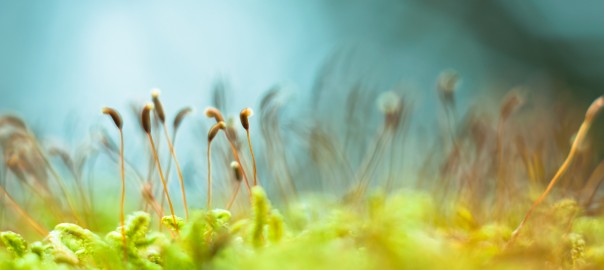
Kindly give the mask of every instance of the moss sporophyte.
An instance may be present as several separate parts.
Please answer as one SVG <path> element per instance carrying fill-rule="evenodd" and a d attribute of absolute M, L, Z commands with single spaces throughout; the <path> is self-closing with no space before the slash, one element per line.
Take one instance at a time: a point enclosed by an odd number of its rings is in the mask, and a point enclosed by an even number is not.
<path fill-rule="evenodd" d="M 460 74 L 449 70 L 439 77 L 435 86 L 441 102 L 440 131 L 431 148 L 413 148 L 408 135 L 413 108 L 403 92 L 393 89 L 367 100 L 358 89 L 351 90 L 341 115 L 325 113 L 317 102 L 311 109 L 289 114 L 278 89 L 272 89 L 262 98 L 256 119 L 250 107 L 231 117 L 222 102 L 206 109 L 202 126 L 189 106 L 178 111 L 170 123 L 169 110 L 160 99 L 160 90 L 153 90 L 150 102 L 134 108 L 144 149 L 137 149 L 129 127 L 134 126 L 114 108 L 102 108 L 102 113 L 109 116 L 118 132 L 98 132 L 95 143 L 80 152 L 42 143 L 22 119 L 12 115 L 0 116 L 0 148 L 3 152 L 0 196 L 2 203 L 0 242 L 0 269 L 434 269 L 604 269 L 604 210 L 598 188 L 604 177 L 604 161 L 596 150 L 598 115 L 604 105 L 604 97 L 596 98 L 584 115 L 568 110 L 568 123 L 554 123 L 546 109 L 532 111 L 522 106 L 526 99 L 518 87 L 499 101 L 492 120 L 487 114 L 470 111 L 462 115 L 455 97 L 459 89 Z M 203 131 L 203 139 L 193 142 L 175 139 L 185 123 Z M 115 166 L 113 170 L 99 172 L 107 181 L 93 182 L 96 158 Z M 415 184 L 402 158 L 410 151 L 419 167 Z M 100 183 L 119 194 L 119 203 L 92 188 Z M 179 159 L 180 148 L 195 152 L 193 160 Z M 365 106 L 376 100 L 380 112 L 375 114 Z M 141 162 L 127 158 L 136 155 L 147 164 L 141 171 Z M 243 184 L 247 192 L 239 192 Z M 425 153 L 425 161 L 418 160 Z"/>

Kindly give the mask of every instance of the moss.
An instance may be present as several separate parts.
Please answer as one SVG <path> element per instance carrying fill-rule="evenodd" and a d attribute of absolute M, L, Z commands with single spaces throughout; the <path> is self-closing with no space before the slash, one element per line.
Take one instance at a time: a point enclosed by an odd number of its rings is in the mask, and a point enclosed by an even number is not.
<path fill-rule="evenodd" d="M 252 200 L 253 222 L 250 235 L 253 246 L 257 247 L 261 247 L 265 245 L 265 227 L 268 222 L 268 218 L 270 210 L 270 204 L 263 189 L 257 186 L 252 189 Z"/>
<path fill-rule="evenodd" d="M 184 220 L 182 218 L 175 216 L 163 216 L 161 220 L 162 224 L 163 224 L 173 231 L 176 232 L 180 231 L 184 224 Z"/>
<path fill-rule="evenodd" d="M 281 214 L 280 214 L 278 210 L 275 209 L 271 211 L 268 222 L 268 236 L 269 240 L 273 243 L 277 243 L 281 241 L 281 240 L 284 236 L 285 231 L 283 218 Z"/>
<path fill-rule="evenodd" d="M 23 257 L 28 251 L 28 245 L 26 241 L 18 234 L 10 231 L 0 232 L 0 239 L 6 248 L 13 256 L 18 257 Z"/>
<path fill-rule="evenodd" d="M 309 200 L 306 206 L 314 208 L 301 228 L 292 229 L 288 222 L 290 217 L 273 208 L 261 187 L 253 189 L 253 208 L 249 213 L 233 220 L 230 212 L 225 210 L 193 210 L 188 221 L 182 220 L 178 227 L 181 237 L 174 238 L 167 232 L 150 231 L 151 216 L 143 211 L 130 214 L 126 222 L 127 256 L 123 257 L 123 244 L 120 226 L 101 239 L 98 234 L 74 224 L 64 223 L 57 225 L 44 240 L 27 245 L 19 235 L 9 232 L 1 234 L 5 249 L 0 254 L 0 266 L 4 269 L 77 269 L 81 268 L 126 269 L 280 269 L 286 266 L 290 269 L 442 269 L 445 265 L 449 269 L 534 269 L 555 267 L 581 269 L 604 266 L 604 249 L 602 244 L 601 219 L 583 215 L 576 205 L 567 200 L 559 201 L 543 211 L 543 215 L 528 226 L 527 234 L 515 246 L 507 246 L 512 230 L 508 224 L 498 222 L 480 223 L 467 208 L 462 208 L 450 216 L 440 215 L 430 198 L 423 194 L 406 192 L 386 196 L 382 193 L 374 193 L 362 204 L 334 204 L 318 209 L 327 203 L 319 200 Z M 553 218 L 562 218 L 564 222 L 553 222 Z M 547 220 L 548 226 L 539 228 Z"/>

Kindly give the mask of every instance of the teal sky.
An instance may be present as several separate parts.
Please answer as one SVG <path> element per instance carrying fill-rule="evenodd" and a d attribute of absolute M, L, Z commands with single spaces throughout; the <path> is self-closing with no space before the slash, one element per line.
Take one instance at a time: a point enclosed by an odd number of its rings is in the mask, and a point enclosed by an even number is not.
<path fill-rule="evenodd" d="M 100 106 L 110 105 L 125 111 L 130 101 L 144 102 L 153 87 L 161 88 L 167 106 L 174 109 L 187 105 L 202 109 L 209 104 L 209 92 L 216 79 L 225 79 L 232 89 L 232 109 L 256 105 L 260 94 L 276 84 L 284 85 L 296 100 L 305 100 L 324 62 L 338 52 L 350 55 L 341 83 L 343 87 L 361 79 L 381 92 L 402 84 L 417 104 L 418 111 L 429 113 L 434 105 L 434 80 L 441 71 L 448 68 L 458 69 L 463 78 L 460 99 L 492 92 L 500 95 L 511 87 L 533 81 L 542 74 L 548 74 L 548 64 L 525 62 L 525 56 L 512 57 L 496 43 L 491 45 L 476 26 L 489 21 L 488 9 L 481 15 L 484 21 L 470 21 L 479 8 L 473 9 L 469 5 L 441 4 L 418 1 L 322 1 L 312 0 L 293 3 L 277 1 L 184 1 L 180 3 L 128 1 L 0 1 L 0 112 L 15 112 L 23 116 L 37 128 L 52 135 L 61 135 L 73 124 L 81 125 L 82 137 L 89 126 L 98 122 Z M 497 8 L 507 11 L 507 18 L 531 35 L 547 40 L 553 44 L 578 40 L 594 47 L 604 36 L 600 26 L 603 22 L 595 8 L 586 5 L 569 7 L 560 0 L 550 5 L 509 3 Z M 590 53 L 576 68 L 585 71 L 588 78 L 597 78 L 590 57 L 596 62 L 602 55 Z M 525 40 L 519 38 L 508 42 L 510 48 L 523 47 Z"/>

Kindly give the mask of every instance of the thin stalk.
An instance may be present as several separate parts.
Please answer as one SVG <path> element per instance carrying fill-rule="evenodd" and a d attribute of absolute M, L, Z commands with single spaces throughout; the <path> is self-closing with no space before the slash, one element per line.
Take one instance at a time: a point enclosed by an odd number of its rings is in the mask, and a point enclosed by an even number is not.
<path fill-rule="evenodd" d="M 236 188 L 227 205 L 226 209 L 229 210 L 230 210 L 233 204 L 240 189 L 241 185 L 239 182 L 239 181 L 236 182 L 238 183 L 236 187 Z"/>
<path fill-rule="evenodd" d="M 236 149 L 230 137 L 230 135 L 229 137 L 226 131 L 224 133 L 229 143 L 235 159 L 239 164 L 242 164 Z M 241 167 L 241 171 L 243 176 L 243 179 L 245 183 L 249 194 L 250 200 L 251 202 L 252 197 L 251 188 L 248 181 L 245 171 L 243 168 L 244 167 Z"/>
<path fill-rule="evenodd" d="M 208 210 L 212 209 L 211 208 L 212 183 L 211 174 L 211 145 L 212 141 L 220 130 L 224 130 L 225 129 L 225 125 L 223 121 L 220 121 L 217 123 L 209 130 L 208 135 L 207 159 L 207 169 L 208 173 L 207 184 L 207 203 L 206 205 Z"/>
<path fill-rule="evenodd" d="M 376 159 L 381 155 L 383 142 L 386 139 L 387 133 L 386 127 L 382 127 L 376 134 L 373 143 L 372 147 L 370 147 L 371 155 L 366 155 L 359 168 L 357 180 L 358 182 L 358 189 L 355 195 L 359 198 L 364 194 L 365 190 L 368 186 L 370 181 L 370 175 L 372 171 L 372 167 Z"/>
<path fill-rule="evenodd" d="M 208 164 L 207 165 L 208 176 L 207 181 L 207 205 L 206 207 L 209 211 L 211 208 L 211 198 L 212 192 L 211 167 L 211 140 L 208 144 L 207 155 Z"/>
<path fill-rule="evenodd" d="M 124 144 L 123 131 L 119 128 L 120 140 L 120 166 L 121 186 L 121 190 L 120 213 L 120 218 L 121 230 L 123 246 L 124 258 L 127 259 L 127 252 L 125 226 L 125 212 L 124 208 L 125 202 L 125 173 L 124 150 Z"/>
<path fill-rule="evenodd" d="M 257 170 L 255 156 L 254 154 L 249 130 L 246 129 L 246 131 L 247 139 L 251 155 L 252 159 L 253 167 L 253 186 L 256 186 L 257 184 Z M 246 182 L 247 184 L 247 181 Z"/>
<path fill-rule="evenodd" d="M 187 203 L 186 194 L 184 186 L 184 181 L 181 169 L 175 152 L 173 144 L 168 133 L 168 130 L 166 125 L 163 121 L 163 126 L 164 132 L 168 146 L 175 164 L 179 179 L 181 188 L 181 191 L 183 199 L 184 207 L 186 219 L 188 220 L 189 216 L 188 208 Z M 169 175 L 169 170 L 168 172 L 168 177 Z"/>
<path fill-rule="evenodd" d="M 567 157 L 552 179 L 548 185 L 546 189 L 535 201 L 531 206 L 522 220 L 518 226 L 513 232 L 511 237 L 508 243 L 513 243 L 513 242 L 527 221 L 531 216 L 536 207 L 541 203 L 550 192 L 555 184 L 569 168 L 572 162 L 576 155 L 578 147 L 582 142 L 586 136 L 591 125 L 591 121 L 584 121 L 581 125 Z"/>
<path fill-rule="evenodd" d="M 599 187 L 604 179 L 604 161 L 601 161 L 589 178 L 582 192 L 582 197 L 585 198 L 584 207 L 587 208 L 590 206 L 597 191 Z"/>
<path fill-rule="evenodd" d="M 30 216 L 27 212 L 22 209 L 19 205 L 5 189 L 0 186 L 0 189 L 4 195 L 6 197 L 19 213 L 21 215 L 25 218 L 28 222 L 40 235 L 44 237 L 48 234 L 48 230 L 45 229 Z"/>
<path fill-rule="evenodd" d="M 166 199 L 167 199 L 170 210 L 174 224 L 177 224 L 173 206 L 172 202 L 169 196 L 167 185 L 164 176 L 160 163 L 158 155 L 154 145 L 154 141 L 150 133 L 147 132 L 147 136 L 150 144 L 155 161 L 162 183 Z"/>
<path fill-rule="evenodd" d="M 37 141 L 33 137 L 35 149 L 42 158 L 45 164 L 58 184 L 61 191 L 65 197 L 68 205 L 71 211 L 73 216 L 77 221 L 78 223 L 82 224 L 86 224 L 77 211 L 72 200 L 70 195 L 69 197 L 69 191 L 68 193 L 67 188 L 54 168 L 46 156 L 43 152 Z"/>

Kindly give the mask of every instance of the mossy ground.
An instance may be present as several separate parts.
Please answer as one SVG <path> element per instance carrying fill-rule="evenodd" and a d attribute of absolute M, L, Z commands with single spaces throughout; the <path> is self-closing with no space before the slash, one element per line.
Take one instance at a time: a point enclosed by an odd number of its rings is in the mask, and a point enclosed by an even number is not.
<path fill-rule="evenodd" d="M 227 210 L 194 210 L 189 220 L 173 225 L 169 215 L 163 220 L 173 232 L 159 232 L 150 228 L 151 216 L 144 212 L 136 212 L 130 215 L 126 224 L 126 257 L 125 261 L 120 227 L 105 235 L 99 235 L 73 224 L 59 224 L 44 239 L 28 244 L 17 234 L 7 231 L 0 236 L 5 247 L 0 256 L 1 269 L 187 269 L 443 269 L 595 269 L 604 266 L 604 218 L 583 216 L 575 201 L 563 200 L 542 209 L 539 215 L 515 243 L 508 244 L 515 223 L 497 222 L 479 224 L 468 210 L 459 204 L 451 217 L 445 218 L 429 195 L 410 191 L 386 196 L 378 192 L 371 195 L 361 203 L 335 203 L 314 198 L 290 204 L 282 213 L 271 206 L 262 189 L 257 186 L 254 191 L 252 207 L 248 216 L 233 221 Z"/>

